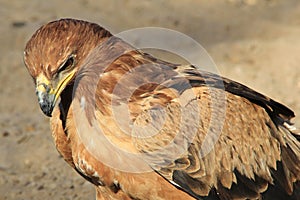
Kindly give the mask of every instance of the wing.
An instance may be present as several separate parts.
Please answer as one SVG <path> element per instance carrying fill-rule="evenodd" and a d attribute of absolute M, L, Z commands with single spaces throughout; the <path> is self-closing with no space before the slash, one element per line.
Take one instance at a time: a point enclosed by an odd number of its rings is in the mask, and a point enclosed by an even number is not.
<path fill-rule="evenodd" d="M 136 146 L 150 166 L 169 181 L 178 186 L 193 196 L 207 196 L 213 189 L 221 196 L 231 198 L 257 198 L 267 189 L 269 184 L 279 184 L 290 195 L 293 190 L 293 183 L 299 180 L 299 166 L 300 156 L 299 141 L 293 136 L 290 121 L 294 114 L 291 110 L 281 104 L 238 83 L 207 72 L 199 72 L 192 66 L 181 66 L 159 61 L 147 55 L 132 55 L 134 60 L 138 60 L 142 63 L 147 63 L 143 58 L 151 61 L 146 71 L 142 68 L 136 70 L 126 77 L 126 82 L 118 81 L 123 86 L 117 94 L 119 103 L 123 99 L 127 100 L 134 123 L 133 134 Z M 129 91 L 133 91 L 127 96 L 121 96 L 121 91 Z M 129 58 L 128 57 L 123 62 L 125 66 Z M 133 84 L 135 80 L 140 82 Z M 122 63 L 122 59 L 118 61 Z"/>
<path fill-rule="evenodd" d="M 147 124 L 147 128 L 137 128 L 135 135 L 149 136 L 149 130 L 153 130 L 154 137 L 144 137 L 136 141 L 138 149 L 145 154 L 145 158 L 148 162 L 158 173 L 190 194 L 195 197 L 206 196 L 214 190 L 223 198 L 227 199 L 244 198 L 259 198 L 261 193 L 265 192 L 270 184 L 279 184 L 287 194 L 293 194 L 293 183 L 300 180 L 300 143 L 293 134 L 293 129 L 289 120 L 294 117 L 294 113 L 286 107 L 236 82 L 205 72 L 200 72 L 191 66 L 177 66 L 172 69 L 178 73 L 173 80 L 169 79 L 160 85 L 165 85 L 173 90 L 157 87 L 149 94 L 142 93 L 146 98 L 133 97 L 140 100 L 133 103 L 148 107 L 139 114 L 135 122 L 138 127 Z M 156 109 L 156 104 L 163 105 L 163 109 Z M 179 82 L 186 82 L 178 87 Z M 189 83 L 190 87 L 181 86 Z"/>

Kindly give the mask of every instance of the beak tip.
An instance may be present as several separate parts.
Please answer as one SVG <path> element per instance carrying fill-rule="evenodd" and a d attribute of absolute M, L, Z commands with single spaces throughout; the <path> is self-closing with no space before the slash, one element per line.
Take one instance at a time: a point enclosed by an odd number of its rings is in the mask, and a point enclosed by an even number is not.
<path fill-rule="evenodd" d="M 43 113 L 48 117 L 52 117 L 53 105 L 51 103 L 47 102 L 42 102 L 44 103 L 40 103 L 40 107 Z"/>
<path fill-rule="evenodd" d="M 52 117 L 52 113 L 43 113 L 48 117 Z"/>

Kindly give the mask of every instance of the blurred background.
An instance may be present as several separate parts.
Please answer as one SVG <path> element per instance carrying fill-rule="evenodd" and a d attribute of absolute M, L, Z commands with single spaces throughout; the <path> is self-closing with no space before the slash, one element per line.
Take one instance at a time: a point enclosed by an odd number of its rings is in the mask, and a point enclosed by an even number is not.
<path fill-rule="evenodd" d="M 22 57 L 24 46 L 35 30 L 45 23 L 60 18 L 69 17 L 87 20 L 98 23 L 113 33 L 118 33 L 129 29 L 152 26 L 168 28 L 184 33 L 199 42 L 208 52 L 215 62 L 221 75 L 231 78 L 259 91 L 288 106 L 300 115 L 300 0 L 175 0 L 171 1 L 157 0 L 147 0 L 143 1 L 131 0 L 57 0 L 49 1 L 31 0 L 27 1 L 19 0 L 0 0 L 0 169 L 0 200 L 11 199 L 94 199 L 95 194 L 92 185 L 85 181 L 68 166 L 59 155 L 55 148 L 49 127 L 49 119 L 44 116 L 39 109 L 33 83 L 25 68 Z M 293 120 L 300 125 L 300 117 Z"/>

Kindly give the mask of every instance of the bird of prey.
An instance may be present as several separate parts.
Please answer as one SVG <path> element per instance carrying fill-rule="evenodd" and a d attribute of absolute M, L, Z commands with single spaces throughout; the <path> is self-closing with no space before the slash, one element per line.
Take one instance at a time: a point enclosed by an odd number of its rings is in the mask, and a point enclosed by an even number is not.
<path fill-rule="evenodd" d="M 291 121 L 295 113 L 285 106 L 239 83 L 206 71 L 201 71 L 193 65 L 174 64 L 154 57 L 132 46 L 95 23 L 72 19 L 61 19 L 45 24 L 36 31 L 26 45 L 24 53 L 24 62 L 34 81 L 39 104 L 44 114 L 50 118 L 51 130 L 57 149 L 69 165 L 88 181 L 95 185 L 97 199 L 144 199 L 153 200 L 170 199 L 174 200 L 191 199 L 299 199 L 300 161 L 300 149 L 299 132 L 293 125 Z"/>

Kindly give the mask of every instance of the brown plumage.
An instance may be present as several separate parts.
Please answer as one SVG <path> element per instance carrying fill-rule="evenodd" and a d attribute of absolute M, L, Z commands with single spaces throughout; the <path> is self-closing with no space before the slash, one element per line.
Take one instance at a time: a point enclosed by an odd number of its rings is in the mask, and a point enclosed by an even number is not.
<path fill-rule="evenodd" d="M 72 19 L 63 19 L 43 25 L 27 43 L 24 55 L 25 64 L 36 85 L 37 94 L 41 108 L 46 115 L 50 117 L 52 133 L 57 148 L 67 162 L 82 176 L 96 186 L 97 199 L 243 199 L 277 199 L 289 198 L 299 199 L 300 161 L 300 146 L 298 133 L 289 120 L 294 117 L 293 111 L 281 104 L 241 84 L 208 72 L 200 71 L 194 66 L 174 64 L 157 59 L 134 48 L 96 24 Z"/>

